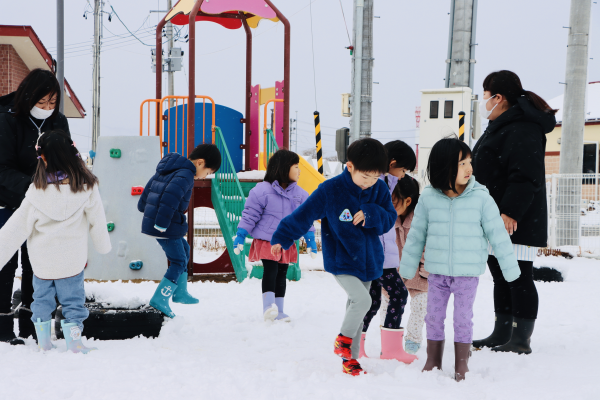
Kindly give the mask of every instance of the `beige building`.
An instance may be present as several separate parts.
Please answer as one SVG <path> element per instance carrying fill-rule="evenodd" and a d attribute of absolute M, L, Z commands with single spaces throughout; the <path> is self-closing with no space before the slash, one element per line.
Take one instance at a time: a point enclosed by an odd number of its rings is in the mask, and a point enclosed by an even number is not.
<path fill-rule="evenodd" d="M 600 172 L 598 165 L 600 160 L 599 156 L 600 144 L 600 81 L 589 83 L 586 95 L 586 119 L 584 133 L 584 163 L 583 172 L 589 173 Z M 545 160 L 546 174 L 559 173 L 559 163 L 561 146 L 560 141 L 562 133 L 562 111 L 564 98 L 562 94 L 548 102 L 552 108 L 560 110 L 556 113 L 557 124 L 554 130 L 547 135 L 546 154 Z"/>

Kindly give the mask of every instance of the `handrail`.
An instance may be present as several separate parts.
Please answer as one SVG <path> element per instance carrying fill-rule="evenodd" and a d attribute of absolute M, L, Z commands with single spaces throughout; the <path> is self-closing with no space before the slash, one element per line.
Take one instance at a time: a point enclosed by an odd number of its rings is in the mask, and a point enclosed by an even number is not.
<path fill-rule="evenodd" d="M 267 128 L 267 117 L 268 105 L 271 103 L 279 103 L 285 101 L 281 99 L 272 99 L 267 101 L 264 105 L 263 133 L 263 152 L 259 152 L 259 170 L 266 170 L 267 163 L 269 158 L 267 155 L 268 150 L 267 145 L 267 137 L 268 139 L 267 131 L 270 131 Z M 276 146 L 277 144 L 275 138 L 273 138 Z M 273 135 L 272 130 L 271 131 L 271 135 Z"/>
<path fill-rule="evenodd" d="M 167 146 L 167 152 L 171 152 L 171 143 L 169 139 L 171 125 L 167 122 L 167 130 L 165 139 L 164 125 L 163 121 L 171 119 L 171 109 L 174 108 L 175 116 L 175 121 L 177 121 L 179 103 L 180 99 L 184 108 L 188 101 L 188 96 L 166 96 L 160 99 L 147 99 L 142 102 L 140 108 L 140 136 L 144 136 L 144 107 L 147 103 L 148 132 L 147 133 L 150 137 L 151 125 L 150 110 L 151 104 L 157 104 L 157 127 L 155 135 L 161 138 L 160 146 L 162 155 L 162 148 Z M 197 95 L 195 99 L 203 99 L 203 129 L 202 136 L 204 139 L 205 133 L 205 106 L 208 99 L 212 104 L 212 122 L 211 126 L 212 138 L 212 143 L 215 144 L 216 104 L 214 99 L 209 96 Z M 182 142 L 181 147 L 182 153 L 185 146 L 185 139 L 187 135 L 187 124 L 184 123 L 184 117 L 181 121 Z M 175 153 L 179 150 L 177 142 L 175 142 Z M 169 107 L 173 100 L 175 101 L 175 107 Z M 168 114 L 163 117 L 163 113 L 166 108 Z M 182 114 L 185 115 L 185 109 Z M 192 149 L 187 149 L 191 152 Z"/>

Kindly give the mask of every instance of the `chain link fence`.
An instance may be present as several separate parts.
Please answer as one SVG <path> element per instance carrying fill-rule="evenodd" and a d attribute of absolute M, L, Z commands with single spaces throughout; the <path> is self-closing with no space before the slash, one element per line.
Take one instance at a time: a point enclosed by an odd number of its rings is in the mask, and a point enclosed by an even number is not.
<path fill-rule="evenodd" d="M 600 258 L 600 174 L 558 174 L 546 175 L 546 187 L 548 206 L 549 247 L 580 256 Z"/>

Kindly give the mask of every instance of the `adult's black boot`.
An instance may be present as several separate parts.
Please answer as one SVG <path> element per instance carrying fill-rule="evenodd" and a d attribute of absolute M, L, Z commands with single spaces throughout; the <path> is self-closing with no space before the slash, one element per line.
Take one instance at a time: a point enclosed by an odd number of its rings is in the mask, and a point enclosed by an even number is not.
<path fill-rule="evenodd" d="M 442 371 L 442 363 L 443 355 L 445 340 L 439 341 L 429 340 L 428 338 L 427 343 L 427 360 L 422 372 L 427 371 L 432 371 L 435 367 Z"/>
<path fill-rule="evenodd" d="M 36 334 L 35 327 L 32 320 L 32 311 L 27 308 L 21 307 L 19 310 L 18 320 L 19 328 L 19 337 L 26 339 L 32 336 L 33 338 L 37 340 L 37 336 Z"/>
<path fill-rule="evenodd" d="M 491 348 L 508 343 L 511 338 L 513 327 L 513 316 L 508 314 L 503 314 L 495 313 L 495 322 L 494 329 L 491 335 L 484 339 L 478 340 L 474 340 L 472 344 L 475 349 L 479 350 L 485 347 Z"/>
<path fill-rule="evenodd" d="M 512 335 L 509 342 L 500 346 L 492 348 L 492 351 L 501 352 L 513 352 L 519 354 L 529 354 L 533 351 L 530 346 L 531 338 L 534 329 L 535 319 L 527 319 L 514 317 Z"/>
<path fill-rule="evenodd" d="M 24 341 L 17 338 L 14 333 L 14 313 L 6 314 L 0 315 L 0 342 L 10 343 L 12 345 L 23 345 Z"/>

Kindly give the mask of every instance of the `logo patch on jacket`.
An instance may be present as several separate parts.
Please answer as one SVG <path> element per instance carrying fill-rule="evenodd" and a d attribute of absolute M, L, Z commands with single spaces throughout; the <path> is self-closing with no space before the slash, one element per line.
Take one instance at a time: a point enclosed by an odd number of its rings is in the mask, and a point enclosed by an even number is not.
<path fill-rule="evenodd" d="M 339 220 L 344 222 L 348 222 L 353 220 L 353 218 L 349 210 L 347 209 L 346 209 L 340 214 L 339 219 Z"/>

